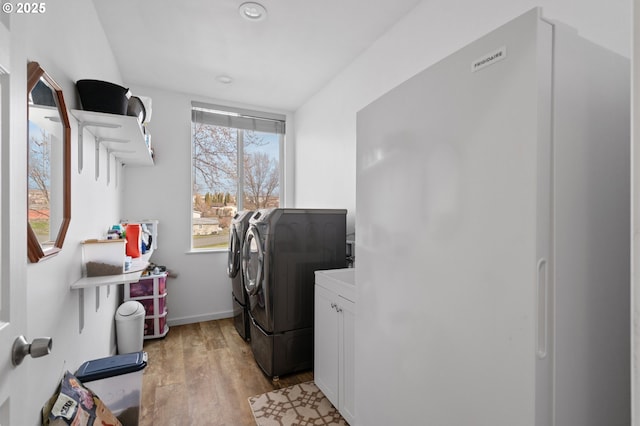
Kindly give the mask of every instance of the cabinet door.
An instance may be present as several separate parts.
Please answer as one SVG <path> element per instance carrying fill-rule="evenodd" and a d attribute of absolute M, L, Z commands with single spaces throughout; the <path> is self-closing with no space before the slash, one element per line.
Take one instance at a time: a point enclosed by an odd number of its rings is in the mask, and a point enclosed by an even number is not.
<path fill-rule="evenodd" d="M 339 352 L 340 360 L 339 364 L 340 368 L 339 375 L 340 379 L 339 394 L 339 410 L 345 419 L 350 424 L 355 424 L 355 368 L 354 364 L 355 354 L 355 303 L 340 297 L 338 302 L 338 306 L 341 310 L 340 315 L 340 345 Z"/>
<path fill-rule="evenodd" d="M 338 322 L 339 316 L 335 308 L 336 295 L 320 286 L 316 285 L 315 290 L 314 335 L 314 381 L 318 387 L 335 407 L 338 408 L 338 363 Z"/>

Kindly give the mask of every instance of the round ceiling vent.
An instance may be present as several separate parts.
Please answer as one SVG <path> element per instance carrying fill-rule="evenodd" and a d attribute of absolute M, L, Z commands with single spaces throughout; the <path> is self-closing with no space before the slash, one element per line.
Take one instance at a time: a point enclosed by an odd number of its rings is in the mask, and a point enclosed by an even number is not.
<path fill-rule="evenodd" d="M 260 21 L 265 19 L 267 15 L 267 12 L 264 6 L 258 3 L 254 2 L 246 2 L 241 4 L 239 8 L 239 14 L 244 18 L 250 21 Z"/>

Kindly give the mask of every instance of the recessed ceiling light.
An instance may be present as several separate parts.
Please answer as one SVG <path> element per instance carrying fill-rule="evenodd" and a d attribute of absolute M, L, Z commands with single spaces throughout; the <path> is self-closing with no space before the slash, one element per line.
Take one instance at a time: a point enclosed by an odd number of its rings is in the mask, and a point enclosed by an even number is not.
<path fill-rule="evenodd" d="M 256 21 L 265 20 L 267 13 L 265 7 L 258 3 L 254 2 L 246 2 L 240 5 L 239 10 L 240 15 L 244 18 L 251 21 Z"/>
<path fill-rule="evenodd" d="M 216 79 L 217 81 L 224 84 L 229 84 L 233 82 L 233 78 L 227 75 L 220 75 L 216 77 Z"/>

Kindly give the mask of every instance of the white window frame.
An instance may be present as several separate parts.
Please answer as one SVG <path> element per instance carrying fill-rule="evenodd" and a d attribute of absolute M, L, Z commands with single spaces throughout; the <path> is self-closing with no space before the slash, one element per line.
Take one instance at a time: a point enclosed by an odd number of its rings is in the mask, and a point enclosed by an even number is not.
<path fill-rule="evenodd" d="M 237 158 L 238 176 L 236 191 L 237 211 L 244 210 L 244 129 L 233 126 L 235 119 L 255 120 L 257 124 L 253 130 L 278 134 L 278 145 L 279 205 L 283 207 L 285 199 L 285 157 L 286 115 L 282 114 L 246 109 L 192 101 L 192 116 L 190 130 L 191 151 L 190 160 L 190 195 L 191 203 L 189 207 L 189 253 L 195 253 L 227 251 L 229 248 L 193 248 L 193 200 L 194 176 L 193 167 L 194 147 L 193 138 L 194 134 L 193 122 L 203 122 L 195 119 L 194 111 L 201 110 L 221 115 L 220 120 L 226 115 L 228 124 L 221 123 L 211 125 L 219 125 L 236 129 Z M 276 126 L 277 130 L 270 130 L 268 121 L 279 122 Z"/>

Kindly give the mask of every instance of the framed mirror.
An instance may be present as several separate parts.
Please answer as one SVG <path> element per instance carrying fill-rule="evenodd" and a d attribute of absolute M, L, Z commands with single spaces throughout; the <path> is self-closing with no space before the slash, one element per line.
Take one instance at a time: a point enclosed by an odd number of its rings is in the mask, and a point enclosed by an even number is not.
<path fill-rule="evenodd" d="M 62 90 L 37 62 L 29 62 L 27 69 L 28 115 L 28 177 L 27 181 L 28 205 L 28 257 L 30 262 L 37 262 L 55 255 L 61 250 L 71 218 L 70 166 L 71 162 L 70 141 L 71 136 L 69 119 Z"/>

